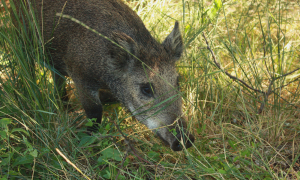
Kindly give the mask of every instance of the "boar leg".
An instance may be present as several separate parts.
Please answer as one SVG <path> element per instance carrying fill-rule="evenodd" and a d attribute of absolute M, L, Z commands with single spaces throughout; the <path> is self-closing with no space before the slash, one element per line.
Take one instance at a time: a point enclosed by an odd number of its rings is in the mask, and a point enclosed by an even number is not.
<path fill-rule="evenodd" d="M 82 105 L 85 111 L 87 118 L 91 119 L 96 118 L 96 125 L 95 123 L 92 127 L 88 127 L 88 131 L 97 131 L 98 126 L 101 122 L 102 118 L 102 105 L 99 96 L 99 89 L 94 87 L 95 88 L 91 88 L 84 84 L 87 84 L 85 83 L 77 83 L 74 80 L 78 95 Z"/>
<path fill-rule="evenodd" d="M 119 102 L 118 101 L 109 90 L 105 89 L 100 89 L 99 92 L 100 100 L 103 105 L 107 104 L 111 104 Z"/>

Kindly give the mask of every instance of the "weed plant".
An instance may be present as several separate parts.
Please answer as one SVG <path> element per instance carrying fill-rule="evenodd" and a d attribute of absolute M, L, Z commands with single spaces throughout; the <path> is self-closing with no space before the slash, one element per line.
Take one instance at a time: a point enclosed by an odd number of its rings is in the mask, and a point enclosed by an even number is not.
<path fill-rule="evenodd" d="M 174 152 L 166 146 L 148 129 L 133 118 L 131 114 L 117 104 L 105 105 L 103 120 L 99 132 L 91 136 L 86 133 L 86 126 L 91 125 L 91 120 L 87 120 L 79 101 L 75 98 L 76 92 L 70 79 L 67 85 L 70 101 L 66 103 L 61 102 L 58 91 L 54 87 L 51 71 L 56 71 L 47 63 L 52 60 L 47 51 L 48 42 L 44 42 L 42 30 L 39 26 L 33 8 L 24 12 L 22 21 L 17 21 L 14 26 L 8 12 L 17 13 L 13 3 L 1 0 L 0 49 L 0 179 L 162 179 L 300 179 L 300 152 L 299 71 L 293 71 L 299 69 L 300 21 L 300 1 L 284 0 L 229 0 L 225 1 L 191 0 L 187 1 L 169 0 L 128 0 L 127 4 L 135 10 L 153 36 L 161 43 L 171 30 L 175 21 L 179 21 L 185 44 L 184 54 L 177 66 L 181 76 L 180 85 L 184 102 L 184 113 L 188 118 L 188 129 L 194 133 L 196 139 L 193 147 L 179 152 Z M 128 137 L 135 151 L 130 151 L 124 136 Z M 204 33 L 211 49 L 209 50 L 202 33 Z M 226 72 L 242 81 L 230 78 Z M 28 28 L 22 25 L 28 21 Z M 248 84 L 251 88 L 244 85 L 241 81 Z M 210 50 L 215 54 L 215 60 Z M 221 69 L 215 63 L 220 63 Z"/>

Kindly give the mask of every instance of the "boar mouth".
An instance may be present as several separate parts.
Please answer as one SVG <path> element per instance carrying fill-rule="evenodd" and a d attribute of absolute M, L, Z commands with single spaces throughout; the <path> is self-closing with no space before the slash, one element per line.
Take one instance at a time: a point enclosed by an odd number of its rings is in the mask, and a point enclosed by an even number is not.
<path fill-rule="evenodd" d="M 189 133 L 182 133 L 182 132 L 181 130 L 179 134 L 178 131 L 175 139 L 170 145 L 172 150 L 175 151 L 181 151 L 183 149 L 182 144 L 180 141 L 182 140 L 185 147 L 187 148 L 191 147 L 194 142 L 195 139 L 193 135 Z M 182 130 L 185 131 L 187 130 Z"/>
<path fill-rule="evenodd" d="M 170 148 L 174 151 L 181 151 L 183 148 L 182 144 L 183 145 L 187 148 L 191 147 L 194 142 L 195 138 L 194 137 L 191 133 L 187 132 L 186 129 L 181 129 L 181 130 L 176 128 L 176 136 L 170 133 L 172 137 L 171 137 L 169 141 L 168 141 L 164 138 L 158 133 L 157 134 L 160 138 L 166 145 L 170 145 Z M 181 141 L 182 139 L 182 143 Z"/>

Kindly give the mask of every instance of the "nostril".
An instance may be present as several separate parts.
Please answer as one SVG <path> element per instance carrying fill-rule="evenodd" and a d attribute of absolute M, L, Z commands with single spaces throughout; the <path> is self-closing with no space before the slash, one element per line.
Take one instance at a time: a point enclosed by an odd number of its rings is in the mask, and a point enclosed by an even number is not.
<path fill-rule="evenodd" d="M 180 139 L 177 139 L 172 143 L 171 148 L 173 151 L 181 151 L 182 150 L 182 146 L 180 142 Z"/>
<path fill-rule="evenodd" d="M 172 143 L 171 144 L 171 149 L 174 151 L 181 151 L 183 149 L 183 145 L 184 145 L 186 149 L 187 148 L 191 147 L 195 140 L 195 137 L 184 129 L 182 130 L 184 131 L 177 130 L 177 134 Z M 182 141 L 183 143 L 183 144 L 181 143 Z"/>
<path fill-rule="evenodd" d="M 186 139 L 186 143 L 185 144 L 186 148 L 188 148 L 192 146 L 192 142 L 193 144 L 195 139 L 194 136 L 192 134 L 188 134 L 188 139 Z"/>
<path fill-rule="evenodd" d="M 182 141 L 180 140 L 183 139 L 183 143 L 186 148 L 187 148 L 191 147 L 193 142 L 194 142 L 195 139 L 193 135 L 189 133 L 185 132 L 185 129 L 184 131 L 184 136 L 182 136 L 182 133 L 178 133 L 176 136 L 176 140 L 177 139 L 180 146 L 181 146 L 181 143 L 178 141 Z"/>

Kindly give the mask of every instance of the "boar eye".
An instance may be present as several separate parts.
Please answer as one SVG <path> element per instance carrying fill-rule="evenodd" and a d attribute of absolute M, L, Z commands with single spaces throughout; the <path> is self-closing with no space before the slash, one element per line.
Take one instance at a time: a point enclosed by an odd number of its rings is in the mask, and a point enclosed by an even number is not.
<path fill-rule="evenodd" d="M 146 84 L 141 85 L 141 91 L 145 96 L 152 97 L 154 96 L 153 91 L 154 89 L 153 84 L 151 88 L 151 84 L 149 83 L 148 83 Z"/>

